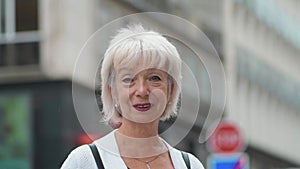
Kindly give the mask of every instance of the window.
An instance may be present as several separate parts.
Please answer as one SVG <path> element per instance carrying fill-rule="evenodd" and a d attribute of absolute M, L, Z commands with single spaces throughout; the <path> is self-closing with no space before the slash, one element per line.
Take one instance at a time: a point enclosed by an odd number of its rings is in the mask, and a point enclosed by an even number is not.
<path fill-rule="evenodd" d="M 1 20 L 0 25 L 0 68 L 10 66 L 30 65 L 39 64 L 39 47 L 38 24 L 38 0 L 0 0 L 0 16 Z"/>
<path fill-rule="evenodd" d="M 300 86 L 298 82 L 293 79 L 286 76 L 282 73 L 260 60 L 251 53 L 242 48 L 237 47 L 237 52 L 237 63 L 238 61 L 237 69 L 239 76 L 242 76 L 247 79 L 251 83 L 258 85 L 269 93 L 274 97 L 276 97 L 281 100 L 290 105 L 296 110 L 300 110 L 300 104 L 299 106 L 300 99 L 300 95 L 298 91 L 300 91 Z"/>
<path fill-rule="evenodd" d="M 16 9 L 15 14 L 16 12 L 16 30 L 17 32 L 22 31 L 28 31 L 37 30 L 38 28 L 38 21 L 37 12 L 38 14 L 37 7 L 37 1 L 35 0 L 29 0 L 31 1 L 25 0 L 27 1 L 21 0 L 16 0 L 15 9 Z"/>

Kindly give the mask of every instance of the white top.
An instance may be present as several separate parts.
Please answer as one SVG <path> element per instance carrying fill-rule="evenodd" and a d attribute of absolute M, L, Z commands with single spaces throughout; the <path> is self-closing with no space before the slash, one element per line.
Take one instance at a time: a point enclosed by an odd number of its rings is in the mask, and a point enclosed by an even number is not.
<path fill-rule="evenodd" d="M 103 137 L 93 142 L 96 145 L 100 155 L 103 164 L 106 169 L 128 169 L 121 157 L 118 148 L 114 134 L 116 130 Z M 82 145 L 73 150 L 68 156 L 61 167 L 61 169 L 98 169 L 92 153 L 88 145 Z M 183 159 L 180 151 L 172 147 L 165 142 L 168 147 L 171 158 L 175 169 L 187 169 L 186 165 Z M 204 168 L 200 161 L 192 154 L 188 153 L 191 165 L 191 169 L 204 169 Z"/>

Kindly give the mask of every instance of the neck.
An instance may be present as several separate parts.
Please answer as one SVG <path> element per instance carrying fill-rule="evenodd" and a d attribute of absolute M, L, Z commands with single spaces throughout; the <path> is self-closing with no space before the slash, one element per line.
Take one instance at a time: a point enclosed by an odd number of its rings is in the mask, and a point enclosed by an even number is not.
<path fill-rule="evenodd" d="M 142 158 L 156 156 L 165 152 L 169 150 L 162 140 L 158 135 L 158 120 L 150 123 L 136 123 L 123 118 L 121 127 L 118 130 L 115 135 L 121 156 L 129 158 Z"/>
<path fill-rule="evenodd" d="M 158 135 L 158 128 L 159 120 L 156 120 L 152 122 L 148 123 L 137 123 L 129 120 L 125 118 L 122 119 L 122 124 L 118 131 L 122 134 L 129 137 L 140 138 L 144 138 L 153 137 Z"/>

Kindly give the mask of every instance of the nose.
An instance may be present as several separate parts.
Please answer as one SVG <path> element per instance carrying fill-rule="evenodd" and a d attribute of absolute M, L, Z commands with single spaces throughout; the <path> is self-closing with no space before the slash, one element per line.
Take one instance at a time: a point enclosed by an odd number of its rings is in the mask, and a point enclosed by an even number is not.
<path fill-rule="evenodd" d="M 149 89 L 149 88 L 146 82 L 144 81 L 146 80 L 139 80 L 136 87 L 136 96 L 143 98 L 148 97 L 150 92 Z"/>

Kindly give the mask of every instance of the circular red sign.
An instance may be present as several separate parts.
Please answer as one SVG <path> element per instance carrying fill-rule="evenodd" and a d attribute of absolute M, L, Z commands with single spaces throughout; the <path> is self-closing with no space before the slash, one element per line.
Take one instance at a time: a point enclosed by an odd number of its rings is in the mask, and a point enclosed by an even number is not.
<path fill-rule="evenodd" d="M 226 121 L 222 121 L 215 130 L 210 139 L 209 140 L 209 146 L 212 151 L 216 153 L 231 153 L 235 152 L 242 151 L 242 150 L 244 146 L 244 141 L 241 133 L 238 127 L 238 126 L 231 122 Z"/>

